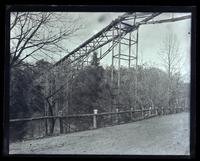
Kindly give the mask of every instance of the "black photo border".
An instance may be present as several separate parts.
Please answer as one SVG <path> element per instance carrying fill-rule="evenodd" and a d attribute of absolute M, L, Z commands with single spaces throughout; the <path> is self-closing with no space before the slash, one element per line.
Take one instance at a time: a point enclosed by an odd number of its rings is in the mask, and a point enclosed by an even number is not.
<path fill-rule="evenodd" d="M 191 159 L 195 158 L 196 154 L 196 41 L 197 19 L 196 10 L 195 6 L 176 6 L 165 5 L 163 6 L 151 5 L 146 6 L 140 5 L 135 6 L 129 5 L 71 5 L 13 5 L 5 5 L 5 37 L 4 68 L 4 77 L 3 108 L 3 114 L 2 118 L 3 124 L 3 155 L 7 157 L 38 157 L 42 158 L 45 157 L 50 158 L 54 157 L 65 158 L 65 157 L 70 158 L 126 158 L 137 159 L 135 158 L 142 159 L 174 159 Z M 49 155 L 32 155 L 34 154 L 27 155 L 23 154 L 9 155 L 9 110 L 9 50 L 10 48 L 9 43 L 10 32 L 9 31 L 10 13 L 15 11 L 19 11 L 23 12 L 27 11 L 31 12 L 32 11 L 49 11 L 56 12 L 54 11 L 71 12 L 192 12 L 191 31 L 191 71 L 190 106 L 190 156 L 178 155 L 164 155 L 166 156 L 160 155 Z"/>

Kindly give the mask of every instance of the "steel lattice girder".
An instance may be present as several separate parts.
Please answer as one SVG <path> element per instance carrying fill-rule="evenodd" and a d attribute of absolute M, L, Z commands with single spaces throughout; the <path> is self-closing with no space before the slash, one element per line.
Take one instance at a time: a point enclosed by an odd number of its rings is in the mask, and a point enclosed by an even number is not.
<path fill-rule="evenodd" d="M 149 24 L 153 24 L 178 21 L 190 18 L 192 17 L 189 15 L 176 18 L 164 19 L 165 20 L 149 21 L 151 20 L 157 16 L 158 16 L 162 13 L 153 13 L 147 12 L 149 13 L 141 12 L 142 13 L 137 12 L 135 13 L 126 13 L 113 21 L 106 27 L 93 36 L 63 58 L 56 63 L 54 64 L 53 68 L 57 68 L 59 66 L 63 64 L 68 64 L 70 65 L 72 70 L 70 72 L 75 75 L 76 74 L 78 69 L 84 67 L 81 65 L 85 62 L 85 58 L 87 58 L 91 52 L 92 52 L 98 49 L 112 41 L 115 42 L 98 58 L 101 59 L 104 57 L 123 39 L 127 40 L 129 39 L 125 38 L 126 34 L 134 31 L 137 30 L 140 25 Z M 60 87 L 63 89 L 65 85 L 65 83 Z M 135 44 L 136 43 L 134 40 L 130 40 Z M 119 30 L 119 26 L 121 22 L 121 27 Z M 130 22 L 132 23 L 134 24 L 130 24 Z M 120 29 L 120 34 L 119 32 Z"/>
<path fill-rule="evenodd" d="M 92 52 L 107 44 L 112 41 L 116 42 L 99 58 L 101 59 L 111 51 L 112 49 L 119 41 L 121 39 L 128 33 L 138 29 L 141 23 L 142 24 L 147 22 L 153 18 L 161 14 L 162 13 L 126 13 L 113 21 L 106 27 L 96 34 L 82 44 L 54 65 L 55 66 L 59 65 L 59 64 L 67 59 L 69 59 L 71 64 L 72 63 L 77 62 L 76 65 L 81 62 Z M 128 21 L 133 20 L 136 22 L 132 25 L 128 23 L 131 23 Z M 119 26 L 120 22 L 122 24 L 121 27 L 121 31 L 119 34 Z M 113 29 L 114 31 L 114 35 L 112 35 Z M 117 40 L 119 40 L 118 41 L 114 41 Z"/>

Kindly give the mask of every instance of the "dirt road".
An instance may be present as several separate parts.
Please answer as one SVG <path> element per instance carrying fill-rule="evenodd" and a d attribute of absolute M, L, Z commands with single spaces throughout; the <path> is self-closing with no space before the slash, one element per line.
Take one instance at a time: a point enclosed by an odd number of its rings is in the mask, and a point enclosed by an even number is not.
<path fill-rule="evenodd" d="M 185 113 L 173 114 L 172 115 L 160 116 L 132 123 L 103 128 L 95 130 L 85 131 L 76 133 L 66 134 L 49 138 L 28 141 L 16 143 L 12 143 L 10 146 L 10 154 L 119 154 L 154 155 L 189 155 L 189 113 Z"/>

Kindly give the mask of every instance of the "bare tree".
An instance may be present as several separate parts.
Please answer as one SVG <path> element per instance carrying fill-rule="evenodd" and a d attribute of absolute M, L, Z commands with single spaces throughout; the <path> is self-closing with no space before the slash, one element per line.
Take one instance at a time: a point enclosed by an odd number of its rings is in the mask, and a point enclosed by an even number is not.
<path fill-rule="evenodd" d="M 180 63 L 182 58 L 181 57 L 179 50 L 179 43 L 177 38 L 175 34 L 173 33 L 167 33 L 162 43 L 162 47 L 159 53 L 160 58 L 162 61 L 168 75 L 169 79 L 171 79 L 171 78 L 175 73 L 179 72 L 180 68 Z"/>
<path fill-rule="evenodd" d="M 159 53 L 159 56 L 165 68 L 168 75 L 168 90 L 167 88 L 168 94 L 168 106 L 170 106 L 171 105 L 170 100 L 173 96 L 172 95 L 172 85 L 173 77 L 179 73 L 180 71 L 180 65 L 182 57 L 181 57 L 179 49 L 179 43 L 177 38 L 175 34 L 173 33 L 167 33 L 162 43 L 162 47 Z"/>
<path fill-rule="evenodd" d="M 32 58 L 37 59 L 38 56 L 42 54 L 47 57 L 51 58 L 57 54 L 62 53 L 67 51 L 64 41 L 74 34 L 77 31 L 83 27 L 79 24 L 77 24 L 78 18 L 67 17 L 66 13 L 51 12 L 12 12 L 10 16 L 11 17 L 10 28 L 10 67 L 12 68 L 21 65 L 25 59 L 32 57 Z"/>

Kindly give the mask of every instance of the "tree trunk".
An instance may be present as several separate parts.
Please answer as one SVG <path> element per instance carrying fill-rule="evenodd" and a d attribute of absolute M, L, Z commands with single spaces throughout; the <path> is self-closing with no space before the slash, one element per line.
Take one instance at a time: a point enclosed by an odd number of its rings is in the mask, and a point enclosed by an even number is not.
<path fill-rule="evenodd" d="M 53 119 L 52 117 L 50 120 L 49 130 L 49 134 L 47 135 L 52 135 L 54 131 L 55 121 L 54 117 Z M 49 104 L 48 108 L 49 106 L 49 116 L 53 116 L 53 109 L 54 105 L 51 105 L 51 104 L 47 98 L 48 106 Z"/>

